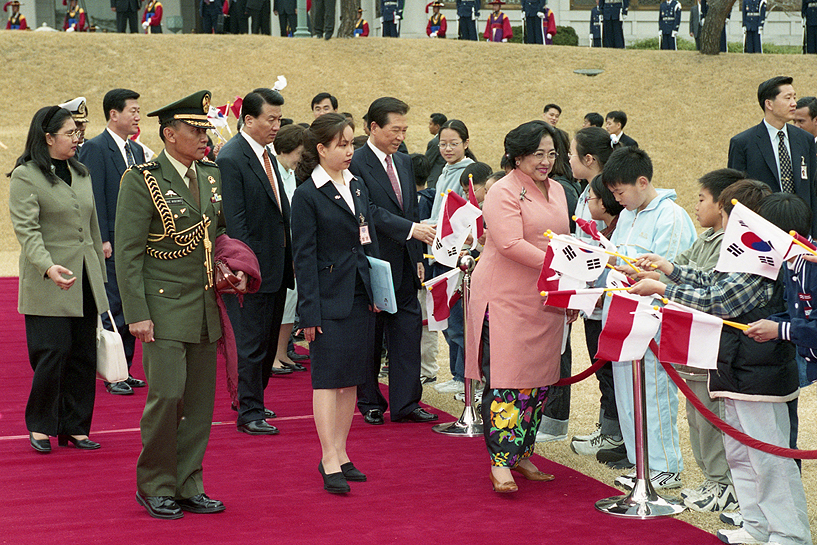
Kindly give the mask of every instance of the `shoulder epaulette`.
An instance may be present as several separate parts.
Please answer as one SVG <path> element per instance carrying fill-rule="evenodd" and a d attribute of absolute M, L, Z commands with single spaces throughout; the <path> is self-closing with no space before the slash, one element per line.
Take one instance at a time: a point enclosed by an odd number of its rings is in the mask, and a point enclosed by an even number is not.
<path fill-rule="evenodd" d="M 204 165 L 215 167 L 218 167 L 218 164 L 215 162 L 210 160 L 210 159 L 206 157 L 204 158 L 198 161 L 198 162 Z"/>
<path fill-rule="evenodd" d="M 151 161 L 151 162 L 142 163 L 142 164 L 135 165 L 131 168 L 135 168 L 141 171 L 149 170 L 153 170 L 160 167 L 159 163 L 155 161 Z"/>

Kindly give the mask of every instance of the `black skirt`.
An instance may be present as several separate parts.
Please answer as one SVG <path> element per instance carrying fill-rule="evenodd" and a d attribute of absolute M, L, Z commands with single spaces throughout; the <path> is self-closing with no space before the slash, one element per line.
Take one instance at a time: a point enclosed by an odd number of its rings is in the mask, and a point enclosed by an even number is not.
<path fill-rule="evenodd" d="M 323 332 L 316 334 L 316 339 L 309 344 L 311 364 L 312 389 L 335 389 L 360 385 L 365 382 L 367 369 L 371 366 L 373 354 L 375 315 L 369 308 L 370 303 L 367 295 L 357 290 L 350 315 L 345 318 L 337 320 L 322 320 L 321 328 Z"/>

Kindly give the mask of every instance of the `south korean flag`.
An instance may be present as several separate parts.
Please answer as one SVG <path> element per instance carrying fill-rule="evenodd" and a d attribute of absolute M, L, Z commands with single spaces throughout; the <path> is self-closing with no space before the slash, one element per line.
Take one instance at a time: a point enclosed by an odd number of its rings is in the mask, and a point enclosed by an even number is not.
<path fill-rule="evenodd" d="M 552 251 L 552 257 L 548 266 L 555 271 L 564 275 L 587 282 L 593 282 L 600 276 L 604 269 L 609 257 L 603 248 L 592 246 L 568 235 L 554 235 L 550 242 L 550 247 Z"/>

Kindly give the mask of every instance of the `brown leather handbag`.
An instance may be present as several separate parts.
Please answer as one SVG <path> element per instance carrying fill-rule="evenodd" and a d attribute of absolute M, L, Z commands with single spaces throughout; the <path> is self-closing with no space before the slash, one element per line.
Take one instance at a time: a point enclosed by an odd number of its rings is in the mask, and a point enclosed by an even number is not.
<path fill-rule="evenodd" d="M 215 263 L 215 283 L 217 291 L 221 293 L 232 293 L 241 294 L 246 293 L 247 289 L 239 290 L 238 287 L 241 282 L 239 278 L 234 273 L 223 261 L 217 260 Z"/>

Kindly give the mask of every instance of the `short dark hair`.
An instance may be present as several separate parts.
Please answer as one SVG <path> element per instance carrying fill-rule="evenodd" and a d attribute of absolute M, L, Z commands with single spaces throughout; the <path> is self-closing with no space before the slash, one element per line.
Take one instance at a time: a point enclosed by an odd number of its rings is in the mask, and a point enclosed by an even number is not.
<path fill-rule="evenodd" d="M 165 137 L 164 132 L 165 128 L 172 127 L 173 129 L 177 129 L 179 124 L 184 123 L 180 120 L 171 118 L 171 119 L 165 121 L 160 123 L 159 130 L 159 135 L 162 142 L 165 142 Z"/>
<path fill-rule="evenodd" d="M 342 112 L 341 116 L 342 115 L 348 119 L 352 120 L 353 121 L 354 119 L 354 115 L 349 112 Z"/>
<path fill-rule="evenodd" d="M 279 92 L 268 88 L 257 88 L 246 95 L 243 99 L 241 110 L 241 119 L 244 120 L 247 115 L 256 118 L 260 116 L 263 110 L 264 103 L 274 106 L 282 106 L 284 103 L 284 98 Z"/>
<path fill-rule="evenodd" d="M 615 198 L 613 194 L 603 181 L 603 174 L 602 175 L 594 177 L 590 184 L 590 188 L 596 196 L 600 199 L 605 211 L 613 216 L 617 216 L 625 209 Z"/>
<path fill-rule="evenodd" d="M 488 164 L 480 162 L 475 162 L 464 168 L 459 180 L 461 187 L 468 188 L 469 182 L 469 176 L 472 176 L 473 186 L 484 186 L 493 171 L 491 167 Z"/>
<path fill-rule="evenodd" d="M 285 126 L 290 125 L 294 123 L 294 120 L 291 118 L 281 118 L 280 123 L 281 129 Z"/>
<path fill-rule="evenodd" d="M 645 151 L 639 148 L 629 146 L 625 146 L 614 151 L 603 168 L 603 176 L 604 182 L 607 187 L 612 187 L 620 185 L 635 185 L 638 179 L 643 176 L 651 182 L 653 174 L 653 167 L 651 159 Z"/>
<path fill-rule="evenodd" d="M 624 111 L 612 111 L 606 114 L 605 119 L 613 119 L 613 121 L 620 123 L 622 130 L 626 126 L 628 117 Z"/>
<path fill-rule="evenodd" d="M 602 128 L 604 123 L 604 118 L 599 113 L 595 112 L 587 113 L 584 118 L 591 126 Z"/>
<path fill-rule="evenodd" d="M 758 210 L 758 214 L 786 232 L 794 231 L 802 237 L 808 237 L 811 230 L 812 213 L 808 205 L 798 196 L 794 194 L 781 192 L 769 195 L 761 201 Z"/>
<path fill-rule="evenodd" d="M 817 98 L 809 96 L 810 97 L 804 97 L 798 100 L 796 104 L 797 109 L 808 107 L 809 111 L 809 117 L 813 119 L 817 116 Z"/>
<path fill-rule="evenodd" d="M 372 102 L 368 110 L 365 119 L 367 124 L 371 129 L 371 124 L 375 123 L 381 128 L 388 124 L 389 120 L 389 114 L 407 115 L 410 107 L 403 101 L 393 97 L 381 97 Z"/>
<path fill-rule="evenodd" d="M 413 153 L 408 156 L 410 157 L 414 174 L 416 186 L 421 186 L 425 184 L 430 172 L 430 165 L 424 154 L 420 153 Z"/>
<path fill-rule="evenodd" d="M 548 110 L 553 109 L 557 110 L 561 116 L 562 110 L 558 105 L 551 103 L 544 105 L 543 113 L 547 113 Z"/>
<path fill-rule="evenodd" d="M 506 168 L 511 165 L 511 159 L 509 158 L 507 154 L 503 154 L 500 161 L 500 168 L 504 170 Z"/>
<path fill-rule="evenodd" d="M 712 171 L 706 174 L 699 179 L 701 188 L 707 190 L 711 195 L 714 202 L 718 202 L 721 194 L 726 188 L 737 182 L 746 178 L 745 173 L 734 169 L 724 168 Z"/>
<path fill-rule="evenodd" d="M 296 177 L 306 181 L 320 161 L 317 149 L 318 143 L 327 146 L 342 135 L 346 127 L 354 128 L 353 122 L 340 114 L 334 113 L 328 113 L 317 118 L 304 133 L 304 150 L 302 158 L 296 170 Z"/>
<path fill-rule="evenodd" d="M 576 151 L 580 159 L 587 155 L 593 156 L 602 169 L 615 149 L 622 146 L 618 143 L 613 143 L 609 134 L 603 128 L 594 126 L 583 128 L 576 132 L 574 139 L 576 144 Z"/>
<path fill-rule="evenodd" d="M 106 122 L 110 120 L 110 111 L 115 110 L 119 112 L 123 111 L 126 105 L 127 100 L 139 100 L 140 94 L 130 89 L 118 88 L 110 90 L 106 93 L 103 99 L 103 109 Z"/>
<path fill-rule="evenodd" d="M 557 141 L 557 137 L 556 128 L 542 120 L 534 120 L 522 124 L 509 132 L 504 139 L 504 143 L 505 155 L 509 158 L 511 168 L 516 168 L 516 159 L 532 154 L 537 150 L 542 139 L 546 136 L 551 136 L 555 148 Z"/>
<path fill-rule="evenodd" d="M 304 136 L 307 130 L 299 125 L 291 124 L 280 129 L 273 143 L 274 148 L 277 154 L 285 154 L 293 152 L 300 146 L 304 144 Z"/>
<path fill-rule="evenodd" d="M 338 102 L 337 98 L 329 93 L 325 92 L 321 92 L 312 98 L 310 109 L 314 109 L 315 105 L 320 103 L 329 98 L 333 110 L 338 110 Z"/>
<path fill-rule="evenodd" d="M 56 134 L 72 116 L 69 110 L 58 106 L 48 106 L 40 109 L 36 112 L 32 119 L 26 140 L 24 151 L 16 160 L 14 169 L 6 175 L 11 177 L 13 170 L 31 160 L 52 184 L 57 184 L 60 180 L 52 170 L 52 162 L 46 138 L 47 134 Z M 88 175 L 88 169 L 73 156 L 67 160 L 68 164 L 84 176 Z"/>
<path fill-rule="evenodd" d="M 430 118 L 431 122 L 439 126 L 441 126 L 448 121 L 448 117 L 441 113 L 431 113 Z"/>
<path fill-rule="evenodd" d="M 469 133 L 465 123 L 457 119 L 448 119 L 441 127 L 438 136 L 442 133 L 443 130 L 451 130 L 457 133 L 463 143 L 469 139 Z M 465 149 L 464 155 L 470 159 L 476 161 L 476 157 L 471 150 L 470 147 Z"/>
<path fill-rule="evenodd" d="M 784 85 L 791 85 L 793 81 L 793 78 L 788 76 L 776 76 L 761 83 L 758 87 L 757 96 L 760 107 L 765 113 L 765 100 L 774 100 L 780 92 L 780 87 Z"/>
<path fill-rule="evenodd" d="M 759 205 L 764 198 L 771 194 L 771 189 L 767 184 L 754 180 L 744 179 L 736 182 L 729 186 L 721 192 L 718 203 L 727 214 L 730 214 L 734 206 L 731 202 L 735 199 L 743 205 L 752 210 L 758 213 Z"/>

